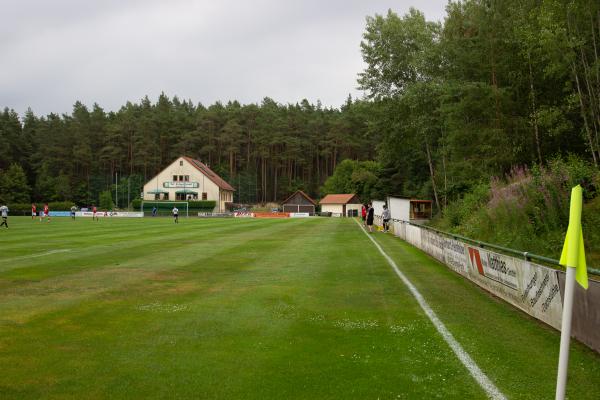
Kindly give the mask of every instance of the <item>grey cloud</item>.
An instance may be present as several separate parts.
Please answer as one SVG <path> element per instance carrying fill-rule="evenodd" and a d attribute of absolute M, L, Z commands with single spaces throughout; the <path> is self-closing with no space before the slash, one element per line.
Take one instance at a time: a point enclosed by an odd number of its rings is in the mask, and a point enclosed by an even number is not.
<path fill-rule="evenodd" d="M 120 1 L 84 2 L 74 1 L 37 1 L 13 2 L 5 5 L 0 30 L 0 107 L 7 106 L 22 114 L 30 105 L 36 114 L 69 112 L 74 102 L 79 100 L 89 105 L 96 102 L 108 110 L 116 110 L 127 101 L 137 101 L 145 95 L 154 99 L 162 92 L 205 104 L 236 99 L 243 103 L 258 102 L 266 95 L 282 103 L 294 103 L 306 98 L 314 103 L 319 98 L 325 105 L 340 106 L 349 94 L 360 96 L 356 88 L 356 77 L 363 67 L 359 46 L 367 15 L 382 14 L 390 8 L 400 14 L 406 13 L 411 5 L 424 11 L 428 19 L 443 19 L 445 0 L 417 1 L 369 1 L 286 1 L 266 0 L 244 1 Z"/>

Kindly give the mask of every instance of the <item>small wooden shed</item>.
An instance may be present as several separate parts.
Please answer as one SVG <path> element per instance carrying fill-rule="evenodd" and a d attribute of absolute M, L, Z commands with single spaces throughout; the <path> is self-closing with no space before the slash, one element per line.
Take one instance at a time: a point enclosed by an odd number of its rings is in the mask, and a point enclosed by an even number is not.
<path fill-rule="evenodd" d="M 388 196 L 388 205 L 393 219 L 412 222 L 412 223 L 421 224 L 428 221 L 432 218 L 432 208 L 433 202 L 430 200 L 420 200 L 406 197 L 394 196 Z"/>
<path fill-rule="evenodd" d="M 327 194 L 320 202 L 322 212 L 330 212 L 334 216 L 355 216 L 359 216 L 362 205 L 357 195 L 355 194 Z"/>
<path fill-rule="evenodd" d="M 283 208 L 283 212 L 296 213 L 309 213 L 311 216 L 315 214 L 315 207 L 317 203 L 309 196 L 301 190 L 297 190 L 296 192 L 291 195 L 285 200 L 282 203 Z"/>

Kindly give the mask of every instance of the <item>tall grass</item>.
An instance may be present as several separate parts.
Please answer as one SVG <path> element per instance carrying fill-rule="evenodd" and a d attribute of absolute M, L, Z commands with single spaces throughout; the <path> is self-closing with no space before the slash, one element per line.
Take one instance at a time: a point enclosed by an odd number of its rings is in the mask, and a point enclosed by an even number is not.
<path fill-rule="evenodd" d="M 555 258 L 559 257 L 565 233 L 568 225 L 570 192 L 573 186 L 581 184 L 584 189 L 583 229 L 589 265 L 596 266 L 600 265 L 600 197 L 596 197 L 600 182 L 600 173 L 591 164 L 576 157 L 572 156 L 565 159 L 561 158 L 552 159 L 546 166 L 522 167 L 515 167 L 504 177 L 494 177 L 487 183 L 476 186 L 460 200 L 448 206 L 441 217 L 431 222 L 440 229 L 447 230 L 475 239 Z"/>

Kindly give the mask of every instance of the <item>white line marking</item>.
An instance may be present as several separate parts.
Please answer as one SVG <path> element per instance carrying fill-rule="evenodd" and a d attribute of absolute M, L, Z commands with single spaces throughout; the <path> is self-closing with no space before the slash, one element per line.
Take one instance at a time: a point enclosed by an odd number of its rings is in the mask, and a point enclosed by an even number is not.
<path fill-rule="evenodd" d="M 456 340 L 430 307 L 424 298 L 416 288 L 399 269 L 394 261 L 385 253 L 381 247 L 371 236 L 358 221 L 355 221 L 361 229 L 376 247 L 392 267 L 398 276 L 408 288 L 415 298 L 425 313 L 462 363 L 468 370 L 473 377 L 485 391 L 490 399 L 499 400 L 506 400 L 506 398 L 477 365 L 469 355 Z"/>
<path fill-rule="evenodd" d="M 57 253 L 71 252 L 71 249 L 59 249 L 57 250 L 52 250 L 42 253 L 17 257 L 11 259 L 5 260 L 8 261 L 15 261 L 32 258 L 41 257 Z"/>

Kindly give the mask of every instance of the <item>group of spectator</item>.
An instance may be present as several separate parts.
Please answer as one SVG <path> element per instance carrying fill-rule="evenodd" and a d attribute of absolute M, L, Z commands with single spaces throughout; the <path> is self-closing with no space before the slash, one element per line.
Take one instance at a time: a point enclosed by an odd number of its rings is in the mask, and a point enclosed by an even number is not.
<path fill-rule="evenodd" d="M 363 224 L 367 227 L 369 232 L 372 233 L 373 231 L 374 214 L 374 210 L 372 202 L 363 205 L 361 211 L 362 221 L 363 219 Z M 391 218 L 390 212 L 387 205 L 383 205 L 383 210 L 381 215 L 383 223 L 383 232 L 385 233 L 389 231 L 389 222 Z"/>

